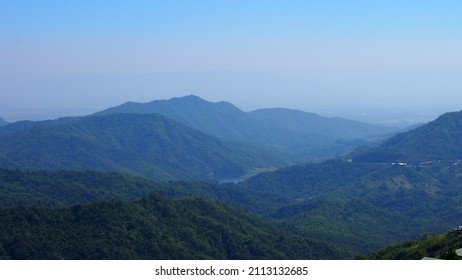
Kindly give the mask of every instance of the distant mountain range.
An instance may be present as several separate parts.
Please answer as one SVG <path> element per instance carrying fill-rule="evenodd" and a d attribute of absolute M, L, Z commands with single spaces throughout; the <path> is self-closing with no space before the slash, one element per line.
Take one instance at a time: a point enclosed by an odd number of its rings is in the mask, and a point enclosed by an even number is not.
<path fill-rule="evenodd" d="M 194 195 L 221 201 L 245 208 L 268 219 L 295 227 L 307 237 L 333 244 L 337 247 L 350 252 L 349 257 L 370 252 L 400 241 L 414 238 L 425 232 L 440 231 L 457 223 L 462 213 L 460 208 L 462 191 L 462 165 L 454 161 L 436 161 L 422 165 L 403 165 L 390 163 L 358 162 L 346 157 L 315 164 L 298 165 L 256 175 L 248 180 L 234 185 L 204 185 L 200 184 L 162 189 L 163 194 Z M 9 157 L 17 156 L 17 167 L 26 166 L 28 156 L 37 151 L 48 151 L 46 147 L 54 146 L 61 147 L 62 137 L 72 135 L 68 150 L 64 149 L 57 152 L 65 161 L 52 160 L 46 163 L 59 166 L 77 159 L 79 155 L 85 159 L 95 162 L 115 162 L 127 170 L 139 170 L 131 174 L 141 174 L 140 169 L 134 169 L 136 165 L 127 160 L 129 154 L 134 154 L 137 161 L 147 165 L 156 153 L 161 153 L 155 147 L 160 144 L 145 144 L 146 139 L 158 139 L 153 143 L 162 143 L 166 139 L 160 135 L 169 135 L 170 141 L 162 148 L 177 150 L 171 154 L 172 160 L 190 155 L 179 151 L 184 150 L 180 135 L 189 135 L 186 142 L 196 149 L 206 147 L 216 147 L 218 143 L 228 146 L 216 139 L 209 143 L 209 136 L 156 114 L 113 113 L 79 118 L 60 119 L 27 129 L 28 123 L 22 123 L 14 133 L 11 124 L 1 137 L 0 147 L 14 143 L 18 146 Z M 459 113 L 450 113 L 431 123 L 391 138 L 371 151 L 380 149 L 403 138 L 412 144 L 422 141 L 420 131 L 440 131 L 440 126 L 456 127 L 462 117 Z M 455 143 L 462 131 L 456 130 L 448 136 L 441 134 L 445 141 L 436 142 L 438 146 L 429 143 L 427 149 L 440 149 L 444 143 Z M 111 192 L 125 198 L 126 192 L 105 191 L 106 187 L 101 187 L 90 196 L 109 198 Z M 45 203 L 53 192 L 33 188 L 36 198 Z M 81 197 L 92 191 L 74 188 L 72 192 Z M 176 176 L 185 176 L 175 174 L 165 162 L 159 167 Z M 157 188 L 150 188 L 138 192 L 137 197 Z M 72 145 L 80 148 L 76 154 L 70 154 Z M 200 174 L 205 167 L 201 166 L 200 170 L 193 170 L 190 174 Z M 16 193 L 27 193 L 24 187 L 18 187 Z M 7 190 L 2 196 L 13 197 Z M 195 141 L 208 144 L 194 146 Z M 150 147 L 142 150 L 138 151 L 135 147 Z M 112 159 L 103 161 L 96 161 L 95 158 Z M 413 154 L 402 147 L 404 154 Z M 229 156 L 233 150 L 226 150 L 225 154 Z M 31 142 L 23 142 L 19 139 L 30 139 Z M 141 134 L 149 137 L 137 139 Z M 98 169 L 89 164 L 90 169 Z M 153 129 L 158 126 L 166 129 Z M 196 162 L 189 167 L 195 168 Z M 23 197 L 19 202 L 28 200 Z M 100 156 L 103 150 L 106 156 Z M 17 155 L 22 155 L 21 162 Z M 65 184 L 71 186 L 71 181 Z M 199 157 L 204 151 L 200 150 Z M 97 145 L 93 143 L 106 143 Z"/>
<path fill-rule="evenodd" d="M 174 238 L 163 233 L 173 230 L 172 226 L 162 224 L 162 230 L 150 239 L 121 239 L 129 250 L 116 256 L 146 256 L 144 251 L 137 251 L 141 244 L 153 246 L 164 241 L 178 249 L 168 255 L 180 258 L 244 258 L 276 256 L 283 258 L 354 258 L 406 240 L 419 238 L 425 233 L 438 233 L 460 224 L 462 213 L 462 112 L 447 113 L 432 122 L 393 136 L 372 147 L 364 146 L 349 154 L 322 162 L 296 165 L 258 174 L 238 184 L 219 184 L 215 182 L 150 182 L 146 178 L 159 180 L 196 180 L 240 175 L 252 168 L 275 166 L 287 162 L 287 154 L 300 152 L 299 161 L 309 155 L 310 160 L 323 158 L 310 152 L 309 147 L 329 150 L 331 157 L 342 143 L 347 151 L 380 132 L 387 133 L 387 129 L 339 119 L 329 119 L 303 112 L 284 109 L 268 109 L 245 113 L 227 102 L 211 103 L 194 96 L 142 104 L 128 103 L 90 116 L 39 122 L 18 122 L 0 127 L 0 167 L 11 169 L 62 169 L 115 171 L 129 174 L 103 174 L 92 171 L 61 171 L 54 173 L 42 171 L 0 170 L 0 205 L 0 218 L 9 223 L 8 232 L 0 245 L 0 257 L 19 253 L 10 249 L 17 248 L 36 253 L 30 242 L 14 239 L 16 228 L 26 229 L 19 235 L 38 234 L 40 240 L 47 240 L 43 232 L 56 232 L 52 224 L 34 222 L 40 215 L 73 226 L 77 219 L 102 219 L 101 227 L 88 227 L 87 241 L 107 253 L 118 240 L 111 232 L 117 232 L 124 236 L 140 236 L 155 229 L 147 225 L 164 217 L 171 217 L 171 223 L 184 223 Z M 246 234 L 223 225 L 214 213 L 234 212 L 229 218 L 225 213 L 221 218 L 233 220 L 238 216 L 244 217 L 242 223 L 232 224 L 250 230 L 247 221 L 252 225 L 252 239 Z M 38 248 L 55 248 L 55 256 L 67 258 L 67 243 L 45 243 Z M 294 239 L 303 248 L 318 248 L 313 256 L 304 255 L 283 241 Z M 222 254 L 226 241 L 223 236 L 231 237 L 233 244 L 246 244 L 247 251 L 234 247 Z M 111 236 L 112 244 L 103 244 L 97 235 L 88 232 L 102 232 Z M 119 232 L 111 228 L 110 215 L 120 216 Z M 395 258 L 394 249 L 373 256 L 380 258 Z M 403 244 L 396 253 L 413 255 L 415 247 L 403 249 Z M 62 230 L 62 239 L 67 240 L 77 232 Z M 163 194 L 134 201 L 154 191 Z M 200 217 L 205 219 L 199 231 L 191 221 L 202 221 Z M 267 222 L 252 222 L 254 215 L 264 218 Z M 83 257 L 94 257 L 96 253 L 84 251 Z M 267 245 L 279 242 L 283 244 L 276 249 Z M 48 211 L 43 207 L 65 207 Z M 277 240 L 267 237 L 276 231 Z M 137 220 L 139 215 L 150 218 L 143 221 Z M 246 208 L 250 214 L 232 207 Z M 151 109 L 164 110 L 165 116 Z M 130 175 L 141 175 L 145 178 L 135 178 Z M 119 202 L 100 202 L 115 199 Z M 272 155 L 267 149 L 277 150 Z M 277 152 L 286 152 L 282 158 Z M 433 252 L 432 248 L 420 251 Z M 84 249 L 73 247 L 79 252 Z"/>
<path fill-rule="evenodd" d="M 285 109 L 266 109 L 246 113 L 227 102 L 211 103 L 194 95 L 140 104 L 131 102 L 85 117 L 64 118 L 46 121 L 21 121 L 0 127 L 0 168 L 11 168 L 55 170 L 60 169 L 114 171 L 126 172 L 158 180 L 189 180 L 231 178 L 241 176 L 253 169 L 276 167 L 293 163 L 319 160 L 325 158 L 329 158 L 348 151 L 364 143 L 366 138 L 391 132 L 393 129 L 365 124 L 337 118 L 326 118 L 310 113 Z"/>
<path fill-rule="evenodd" d="M 364 144 L 366 139 L 394 132 L 398 129 L 379 126 L 338 118 L 327 118 L 311 113 L 286 109 L 263 109 L 247 113 L 227 102 L 212 103 L 195 96 L 191 95 L 183 97 L 142 103 L 129 102 L 100 112 L 95 115 L 119 113 L 140 113 L 145 114 L 158 113 L 213 136 L 227 140 L 258 144 L 283 151 L 293 162 L 314 161 L 330 158 L 339 154 L 349 152 L 358 146 Z"/>
<path fill-rule="evenodd" d="M 55 170 L 59 169 L 117 171 L 135 174 L 159 180 L 219 178 L 244 175 L 250 168 L 274 165 L 276 161 L 254 148 L 224 142 L 157 114 L 111 114 L 106 115 L 59 119 L 55 121 L 35 122 L 19 122 L 0 128 L 0 167 L 9 168 Z"/>

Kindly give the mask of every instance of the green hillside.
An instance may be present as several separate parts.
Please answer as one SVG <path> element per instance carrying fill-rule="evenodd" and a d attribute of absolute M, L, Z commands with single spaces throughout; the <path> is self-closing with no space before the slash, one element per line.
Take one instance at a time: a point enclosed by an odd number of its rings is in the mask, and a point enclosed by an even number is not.
<path fill-rule="evenodd" d="M 65 124 L 74 122 L 78 118 L 72 117 L 64 117 L 55 120 L 35 121 L 29 121 L 27 120 L 14 122 L 0 128 L 0 135 L 13 134 L 11 133 L 23 132 L 40 127 L 53 127 L 60 126 Z"/>
<path fill-rule="evenodd" d="M 443 164 L 414 168 L 406 166 L 378 164 L 358 163 L 338 160 L 316 165 L 298 166 L 256 176 L 239 185 L 248 193 L 265 200 L 273 207 L 261 213 L 271 219 L 297 227 L 308 236 L 346 248 L 355 253 L 363 253 L 373 251 L 398 242 L 418 237 L 423 232 L 439 232 L 458 222 L 462 213 L 460 206 L 462 202 L 462 167 L 458 165 L 449 165 Z"/>
<path fill-rule="evenodd" d="M 451 231 L 443 234 L 427 235 L 423 236 L 420 240 L 415 240 L 407 241 L 398 245 L 388 247 L 378 252 L 369 254 L 367 257 L 368 259 L 389 260 L 418 260 L 425 257 L 430 258 L 435 258 L 453 260 L 461 260 L 462 258 L 456 254 L 455 250 L 462 248 L 462 230 Z"/>
<path fill-rule="evenodd" d="M 256 213 L 264 212 L 271 208 L 271 203 L 257 196 L 251 194 L 233 184 L 219 184 L 211 181 L 203 182 L 172 181 L 166 182 L 155 182 L 151 180 L 126 174 L 89 171 L 70 171 L 66 170 L 54 171 L 29 171 L 0 169 L 0 206 L 6 207 L 23 206 L 34 206 L 49 207 L 68 206 L 104 200 L 115 200 L 130 201 L 141 198 L 152 192 L 157 192 L 169 197 L 196 196 L 246 207 Z"/>
<path fill-rule="evenodd" d="M 117 173 L 106 173 L 91 171 L 33 171 L 11 170 L 0 169 L 0 206 L 6 207 L 23 206 L 42 206 L 49 207 L 66 206 L 104 200 L 122 200 L 126 201 L 138 199 L 154 191 L 160 192 L 171 188 L 172 186 L 167 183 L 156 183 L 146 179 Z"/>
<path fill-rule="evenodd" d="M 402 133 L 388 140 L 377 148 L 355 153 L 353 159 L 358 162 L 408 162 L 416 164 L 431 161 L 451 161 L 462 160 L 462 125 L 462 111 L 444 114 L 434 121 L 414 129 L 406 133 Z"/>
<path fill-rule="evenodd" d="M 400 151 L 417 162 L 407 164 L 382 161 L 363 162 L 356 157 L 328 161 L 321 164 L 302 165 L 258 175 L 240 185 L 251 194 L 270 201 L 273 208 L 263 214 L 277 221 L 293 225 L 302 230 L 308 236 L 326 241 L 349 249 L 354 252 L 370 252 L 401 241 L 416 238 L 423 232 L 440 232 L 459 222 L 462 211 L 462 164 L 457 160 L 460 147 L 460 126 L 462 113 L 450 113 L 442 116 L 436 121 L 399 135 L 374 148 L 363 151 L 361 155 L 371 155 L 379 151 L 390 157 L 389 151 Z"/>
<path fill-rule="evenodd" d="M 0 134 L 0 167 L 9 168 L 55 170 L 59 169 L 117 171 L 136 174 L 158 180 L 221 178 L 235 177 L 245 174 L 249 169 L 274 165 L 278 163 L 276 158 L 254 148 L 247 148 L 243 145 L 229 144 L 159 115 L 153 114 L 112 114 L 108 115 L 60 119 L 55 121 L 39 122 L 32 126 L 28 123 L 23 127 L 14 124 L 4 127 L 11 129 Z"/>
<path fill-rule="evenodd" d="M 21 209 L 40 209 L 35 211 L 55 211 L 37 207 L 63 207 L 60 211 L 64 213 L 78 204 L 94 201 L 92 205 L 105 205 L 101 200 L 116 199 L 121 201 L 118 205 L 138 205 L 135 200 L 153 191 L 167 195 L 167 202 L 195 200 L 189 197 L 194 196 L 230 204 L 247 209 L 253 215 L 257 215 L 281 230 L 291 228 L 284 233 L 318 244 L 329 244 L 341 250 L 341 254 L 325 253 L 324 258 L 354 258 L 406 240 L 417 239 L 425 232 L 434 233 L 441 232 L 459 223 L 462 210 L 462 164 L 454 157 L 445 156 L 445 150 L 454 148 L 440 146 L 458 142 L 458 131 L 452 131 L 457 128 L 461 117 L 460 113 L 450 113 L 442 116 L 436 121 L 397 136 L 370 150 L 357 151 L 356 155 L 392 148 L 401 151 L 408 151 L 408 155 L 423 153 L 423 150 L 413 150 L 409 143 L 427 145 L 428 155 L 432 155 L 432 149 L 441 151 L 441 160 L 430 160 L 404 163 L 386 162 L 363 162 L 346 157 L 315 164 L 298 165 L 260 174 L 238 184 L 219 184 L 211 182 L 180 182 L 154 183 L 145 179 L 111 173 L 63 171 L 55 172 L 8 170 L 0 170 L 0 197 L 3 207 L 16 207 L 5 214 L 7 218 Z M 80 155 L 86 160 L 106 149 L 114 149 L 116 154 L 125 160 L 116 163 L 130 163 L 127 151 L 132 152 L 137 160 L 144 159 L 143 154 L 153 156 L 172 147 L 172 158 L 183 156 L 179 151 L 189 148 L 199 149 L 199 154 L 204 154 L 204 145 L 193 146 L 198 136 L 197 143 L 207 143 L 209 136 L 186 127 L 158 115 L 126 113 L 63 119 L 58 122 L 51 122 L 37 126 L 27 127 L 28 123 L 24 123 L 9 131 L 3 130 L 0 139 L 11 139 L 0 143 L 0 147 L 15 140 L 18 148 L 9 156 L 24 155 L 23 151 L 46 151 L 47 144 L 59 142 L 62 136 L 79 135 L 75 141 L 66 140 L 67 150 L 59 150 L 60 155 L 64 155 L 74 147 L 81 148 L 66 160 L 76 159 Z M 175 257 L 214 258 L 234 258 L 233 255 L 213 255 L 205 246 L 195 255 L 174 255 Z M 149 148 L 138 151 L 136 147 L 151 147 L 147 143 L 162 143 L 169 140 L 161 149 Z M 435 136 L 432 141 L 428 142 L 421 137 L 432 131 Z M 27 135 L 32 141 L 22 143 L 17 135 Z M 207 148 L 223 143 L 215 138 Z M 5 256 L 12 256 L 9 247 L 4 244 Z M 182 136 L 189 131 L 195 132 L 194 136 Z M 106 143 L 93 149 L 92 143 Z M 156 137 L 150 130 L 158 126 L 165 129 L 154 129 Z M 194 167 L 195 162 L 182 160 Z M 271 252 L 266 247 L 258 252 Z M 82 139 L 87 140 L 87 146 L 81 144 Z M 207 240 L 198 242 L 208 244 L 213 241 Z M 184 230 L 191 227 L 187 221 L 181 221 L 188 225 Z M 255 256 L 246 253 L 242 258 Z M 42 228 L 39 232 L 46 232 L 50 229 Z M 46 212 L 40 212 L 40 216 L 47 216 Z M 67 222 L 67 217 L 57 217 Z M 285 253 L 280 258 L 291 257 Z M 40 138 L 35 135 L 48 135 Z M 438 140 L 438 134 L 444 141 Z M 61 163 L 55 159 L 54 164 Z"/>
<path fill-rule="evenodd" d="M 159 195 L 153 194 L 133 202 L 99 202 L 65 208 L 40 208 L 34 207 L 0 208 L 0 223 L 2 227 L 0 234 L 0 258 L 5 259 L 321 259 L 342 258 L 341 254 L 333 247 L 298 236 L 279 226 L 264 222 L 244 211 L 221 204 L 195 198 L 167 199 Z"/>

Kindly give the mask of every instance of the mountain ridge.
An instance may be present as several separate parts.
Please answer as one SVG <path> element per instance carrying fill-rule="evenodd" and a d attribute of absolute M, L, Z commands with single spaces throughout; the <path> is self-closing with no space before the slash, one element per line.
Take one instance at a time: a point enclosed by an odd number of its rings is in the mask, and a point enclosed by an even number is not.
<path fill-rule="evenodd" d="M 318 161 L 336 156 L 351 151 L 359 145 L 364 143 L 366 138 L 358 142 L 358 138 L 365 138 L 372 136 L 383 135 L 395 131 L 395 129 L 367 124 L 339 118 L 328 118 L 312 113 L 288 109 L 262 109 L 249 112 L 245 112 L 228 102 L 209 102 L 197 96 L 190 95 L 183 97 L 178 97 L 167 100 L 157 100 L 145 103 L 138 103 L 130 102 L 98 112 L 95 115 L 117 113 L 158 113 L 218 138 L 266 146 L 283 152 L 290 158 L 292 163 L 307 161 Z"/>
<path fill-rule="evenodd" d="M 107 171 L 119 171 L 132 173 L 156 179 L 168 180 L 175 179 L 199 179 L 237 176 L 242 175 L 249 169 L 264 164 L 265 160 L 261 160 L 262 154 L 256 154 L 258 151 L 224 142 L 158 114 L 112 114 L 106 115 L 59 119 L 55 121 L 38 122 L 35 126 L 27 123 L 28 128 L 6 133 L 0 133 L 0 166 L 6 168 L 47 169 L 89 169 Z"/>
<path fill-rule="evenodd" d="M 360 162 L 382 162 L 386 163 L 399 162 L 410 162 L 415 164 L 432 161 L 449 160 L 455 161 L 462 160 L 462 149 L 460 145 L 462 142 L 462 111 L 446 113 L 440 116 L 435 120 L 425 125 L 420 126 L 405 133 L 401 133 L 387 140 L 382 144 L 375 148 L 364 151 L 358 151 L 353 154 L 353 160 Z"/>

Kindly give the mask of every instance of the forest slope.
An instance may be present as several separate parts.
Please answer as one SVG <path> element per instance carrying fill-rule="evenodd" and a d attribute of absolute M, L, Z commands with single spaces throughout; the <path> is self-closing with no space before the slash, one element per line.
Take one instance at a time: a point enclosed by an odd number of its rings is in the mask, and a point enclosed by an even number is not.
<path fill-rule="evenodd" d="M 0 223 L 2 227 L 0 234 L 0 258 L 5 259 L 321 259 L 342 258 L 341 254 L 333 247 L 298 236 L 279 226 L 265 222 L 244 211 L 226 205 L 195 198 L 168 199 L 156 194 L 152 194 L 142 199 L 132 202 L 98 202 L 65 208 L 44 208 L 30 207 L 0 208 Z"/>
<path fill-rule="evenodd" d="M 435 120 L 425 125 L 416 128 L 408 132 L 399 134 L 389 139 L 375 149 L 371 149 L 354 153 L 353 160 L 357 162 L 403 162 L 416 164 L 423 163 L 430 161 L 451 161 L 462 160 L 462 111 L 458 112 L 445 113 Z"/>
<path fill-rule="evenodd" d="M 157 114 L 111 114 L 107 115 L 59 119 L 55 121 L 15 123 L 5 127 L 0 134 L 0 167 L 8 168 L 56 170 L 58 169 L 116 171 L 140 175 L 158 180 L 219 178 L 236 177 L 246 173 L 248 169 L 276 165 L 278 162 L 277 158 L 255 149 L 222 141 Z"/>
<path fill-rule="evenodd" d="M 253 195 L 270 201 L 273 209 L 264 214 L 278 221 L 294 225 L 303 230 L 308 236 L 337 244 L 341 244 L 356 252 L 365 252 L 377 250 L 384 246 L 402 241 L 419 237 L 424 232 L 440 232 L 460 222 L 462 197 L 462 161 L 458 158 L 462 153 L 462 112 L 443 114 L 435 121 L 394 137 L 375 148 L 365 148 L 348 157 L 327 161 L 320 164 L 311 164 L 296 166 L 258 175 L 239 185 Z M 395 157 L 398 153 L 404 157 Z"/>
<path fill-rule="evenodd" d="M 462 248 L 462 230 L 458 229 L 459 230 L 453 230 L 443 234 L 425 235 L 420 240 L 410 240 L 394 246 L 390 246 L 378 252 L 369 254 L 367 257 L 368 259 L 391 260 L 399 260 L 410 259 L 419 260 L 425 257 L 432 258 L 459 260 L 462 258 L 456 254 L 456 250 Z"/>

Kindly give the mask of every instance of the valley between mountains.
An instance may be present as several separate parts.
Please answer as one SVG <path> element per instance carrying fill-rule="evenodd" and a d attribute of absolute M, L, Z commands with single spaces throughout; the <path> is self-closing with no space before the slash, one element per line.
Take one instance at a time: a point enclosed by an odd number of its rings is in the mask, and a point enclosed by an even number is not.
<path fill-rule="evenodd" d="M 438 235 L 439 249 L 421 249 L 419 253 L 399 247 L 400 252 L 382 251 L 386 247 L 430 234 L 442 234 L 462 223 L 462 112 L 446 113 L 433 121 L 407 131 L 338 118 L 327 118 L 311 113 L 280 108 L 245 112 L 227 102 L 212 103 L 195 96 L 140 103 L 129 102 L 88 116 L 64 118 L 46 121 L 23 121 L 0 124 L 0 258 L 5 259 L 352 259 L 356 257 L 385 258 L 418 258 L 428 252 L 440 255 L 455 242 L 452 235 Z M 218 183 L 221 179 L 241 177 L 252 173 L 239 183 Z"/>

